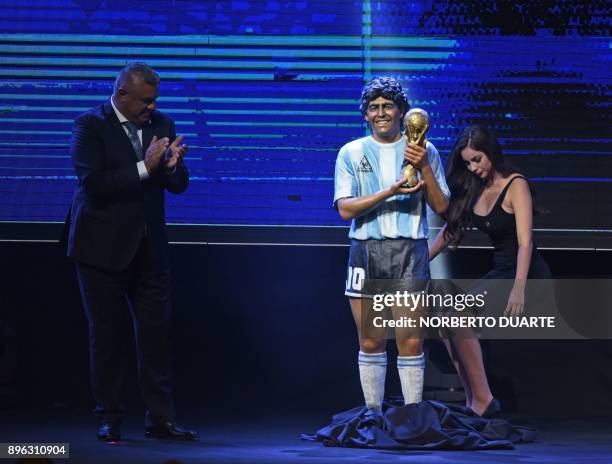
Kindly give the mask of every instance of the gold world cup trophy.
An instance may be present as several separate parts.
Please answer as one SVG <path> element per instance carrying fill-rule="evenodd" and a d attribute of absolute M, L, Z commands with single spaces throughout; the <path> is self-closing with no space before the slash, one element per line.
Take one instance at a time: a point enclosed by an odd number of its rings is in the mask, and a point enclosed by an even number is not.
<path fill-rule="evenodd" d="M 408 143 L 412 143 L 420 146 L 424 148 L 426 145 L 426 133 L 429 127 L 429 117 L 427 112 L 420 108 L 412 108 L 405 116 L 403 122 Z M 413 187 L 419 182 L 418 171 L 407 161 L 405 161 L 402 170 L 402 177 L 406 179 L 406 183 L 402 187 Z"/>

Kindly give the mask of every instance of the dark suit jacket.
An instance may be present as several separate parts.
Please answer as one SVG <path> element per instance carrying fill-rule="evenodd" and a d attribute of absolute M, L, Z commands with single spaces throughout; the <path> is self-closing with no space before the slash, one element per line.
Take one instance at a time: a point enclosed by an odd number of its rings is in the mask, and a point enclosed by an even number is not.
<path fill-rule="evenodd" d="M 141 182 L 136 164 L 138 160 L 137 156 L 109 101 L 79 116 L 74 121 L 71 145 L 71 156 L 79 181 L 73 200 L 68 228 L 67 254 L 80 262 L 111 271 L 123 270 L 132 261 L 145 233 L 150 259 L 156 268 L 166 268 L 168 263 L 165 224 L 164 190 L 179 194 L 187 188 L 189 176 L 186 167 L 181 163 L 173 175 L 166 174 L 162 166 L 148 179 Z M 151 114 L 150 123 L 143 128 L 143 154 L 147 149 L 154 134 L 159 138 L 169 137 L 171 142 L 176 138 L 174 121 L 156 111 Z"/>

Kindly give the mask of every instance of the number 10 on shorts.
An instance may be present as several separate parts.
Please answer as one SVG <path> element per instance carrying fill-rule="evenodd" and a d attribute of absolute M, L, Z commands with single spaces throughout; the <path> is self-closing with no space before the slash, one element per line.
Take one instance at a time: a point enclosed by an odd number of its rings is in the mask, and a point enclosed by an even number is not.
<path fill-rule="evenodd" d="M 349 266 L 348 269 L 346 288 L 347 290 L 362 291 L 365 279 L 365 272 L 363 268 L 357 267 L 353 267 Z"/>

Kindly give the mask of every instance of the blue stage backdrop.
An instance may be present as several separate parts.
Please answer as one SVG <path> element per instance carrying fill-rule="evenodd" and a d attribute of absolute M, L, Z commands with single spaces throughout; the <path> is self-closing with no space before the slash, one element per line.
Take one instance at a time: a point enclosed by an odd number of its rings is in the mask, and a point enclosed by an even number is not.
<path fill-rule="evenodd" d="M 443 0 L 411 1 L 304 0 L 300 1 L 231 1 L 3 0 L 0 6 L 0 221 L 63 221 L 76 181 L 69 157 L 69 141 L 73 117 L 110 97 L 113 77 L 128 61 L 147 61 L 163 76 L 158 108 L 172 116 L 191 147 L 187 160 L 192 181 L 188 194 L 168 198 L 168 222 L 186 224 L 265 224 L 322 226 L 344 225 L 332 207 L 334 159 L 341 145 L 368 132 L 358 110 L 358 99 L 363 82 L 376 75 L 394 75 L 406 86 L 412 106 L 425 107 L 434 122 L 429 136 L 445 157 L 458 131 L 468 123 L 485 123 L 495 128 L 511 161 L 532 178 L 545 207 L 552 211 L 540 221 L 547 228 L 599 230 L 612 229 L 612 157 L 610 153 L 610 51 L 608 1 L 500 1 L 480 2 Z"/>

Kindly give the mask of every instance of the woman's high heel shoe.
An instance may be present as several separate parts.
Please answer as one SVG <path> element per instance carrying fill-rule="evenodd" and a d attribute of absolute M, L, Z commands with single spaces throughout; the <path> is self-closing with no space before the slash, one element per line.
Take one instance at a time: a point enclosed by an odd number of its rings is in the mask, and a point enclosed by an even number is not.
<path fill-rule="evenodd" d="M 501 411 L 501 405 L 499 401 L 494 396 L 485 410 L 481 415 L 481 417 L 486 418 L 492 418 L 499 414 Z"/>

